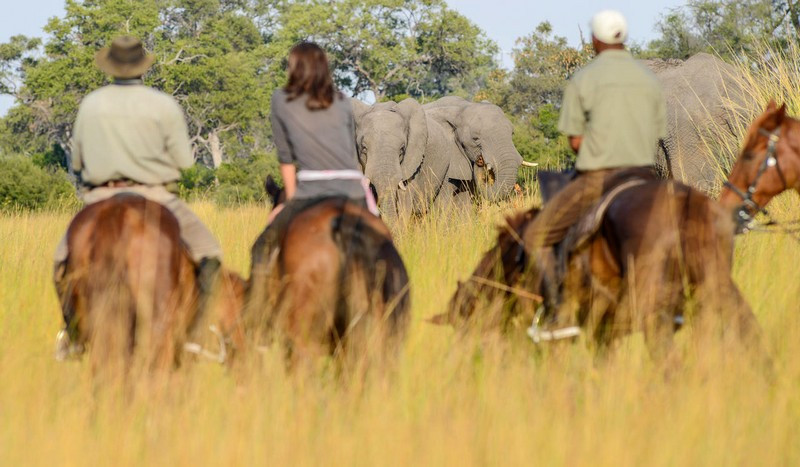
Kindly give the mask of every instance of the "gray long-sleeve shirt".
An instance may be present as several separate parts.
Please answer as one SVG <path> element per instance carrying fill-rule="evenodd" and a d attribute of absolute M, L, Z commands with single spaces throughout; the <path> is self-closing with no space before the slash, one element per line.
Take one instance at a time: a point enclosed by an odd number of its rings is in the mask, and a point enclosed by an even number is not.
<path fill-rule="evenodd" d="M 299 170 L 360 170 L 355 145 L 355 136 L 354 121 L 350 101 L 338 94 L 329 108 L 320 110 L 309 110 L 306 106 L 307 97 L 303 96 L 288 102 L 286 92 L 280 88 L 272 95 L 271 116 L 274 143 L 277 149 L 279 161 L 284 164 L 296 164 Z M 365 195 L 360 182 L 352 180 L 328 180 L 324 181 L 299 182 L 295 198 L 308 198 L 332 196 L 344 196 L 354 199 L 363 199 Z"/>
<path fill-rule="evenodd" d="M 159 185 L 177 180 L 180 176 L 180 169 L 190 167 L 193 163 L 187 127 L 182 109 L 171 96 L 143 85 L 137 80 L 131 80 L 125 84 L 114 84 L 103 87 L 87 95 L 81 103 L 73 130 L 74 135 L 71 162 L 74 170 L 81 173 L 82 180 L 91 185 L 101 185 L 111 180 L 126 179 L 148 185 Z"/>

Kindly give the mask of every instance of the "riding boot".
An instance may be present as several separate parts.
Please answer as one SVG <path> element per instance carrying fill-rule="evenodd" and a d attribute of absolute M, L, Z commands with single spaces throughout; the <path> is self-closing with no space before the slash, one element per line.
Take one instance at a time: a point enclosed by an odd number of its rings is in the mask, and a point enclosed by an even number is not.
<path fill-rule="evenodd" d="M 544 301 L 543 305 L 551 319 L 557 319 L 556 315 L 561 303 L 561 283 L 555 248 L 549 246 L 539 249 L 536 255 L 536 260 L 537 268 L 540 272 L 541 288 L 542 294 Z"/>
<path fill-rule="evenodd" d="M 215 293 L 221 272 L 221 264 L 218 258 L 203 258 L 197 267 L 196 272 L 196 276 L 198 287 L 198 296 L 196 313 L 187 330 L 187 337 L 190 342 L 198 339 L 201 327 L 200 325 L 203 321 L 208 310 L 211 306 L 214 293 Z"/>

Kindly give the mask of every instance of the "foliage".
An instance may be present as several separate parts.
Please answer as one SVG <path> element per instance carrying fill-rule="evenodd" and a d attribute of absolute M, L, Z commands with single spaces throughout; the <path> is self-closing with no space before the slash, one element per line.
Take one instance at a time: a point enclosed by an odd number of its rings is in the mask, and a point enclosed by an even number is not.
<path fill-rule="evenodd" d="M 250 158 L 238 158 L 220 166 L 216 173 L 219 185 L 213 199 L 220 205 L 227 206 L 256 202 L 263 202 L 267 199 L 264 185 L 266 177 L 270 175 L 278 181 L 282 182 L 277 158 L 272 155 L 257 154 Z"/>
<path fill-rule="evenodd" d="M 240 155 L 259 147 L 265 149 L 269 144 L 266 138 L 250 135 L 254 128 L 262 131 L 268 110 L 269 93 L 276 85 L 270 73 L 265 73 L 268 56 L 262 33 L 261 9 L 238 0 L 174 0 L 162 1 L 96 0 L 83 2 L 67 0 L 65 17 L 51 19 L 45 28 L 48 37 L 44 44 L 44 55 L 36 58 L 26 57 L 27 53 L 38 45 L 38 41 L 16 36 L 10 43 L 0 45 L 0 81 L 13 83 L 0 88 L 0 92 L 14 95 L 18 103 L 3 121 L 0 139 L 3 149 L 30 154 L 47 152 L 54 142 L 69 153 L 72 125 L 81 99 L 89 92 L 105 84 L 108 80 L 94 65 L 95 52 L 119 34 L 130 34 L 142 38 L 148 48 L 158 59 L 145 78 L 146 83 L 172 95 L 181 103 L 186 113 L 196 157 L 216 166 L 224 159 L 225 148 Z"/>
<path fill-rule="evenodd" d="M 519 39 L 514 50 L 514 68 L 510 72 L 505 70 L 494 70 L 487 77 L 484 88 L 475 96 L 475 100 L 487 100 L 502 107 L 514 124 L 514 144 L 525 160 L 538 163 L 547 168 L 562 168 L 570 164 L 574 156 L 565 139 L 557 130 L 558 113 L 563 89 L 569 77 L 591 58 L 590 48 L 585 44 L 578 48 L 568 45 L 566 38 L 554 35 L 550 23 L 544 21 L 530 34 Z"/>
<path fill-rule="evenodd" d="M 182 171 L 179 186 L 181 197 L 188 200 L 199 200 L 210 199 L 222 206 L 231 206 L 266 201 L 266 195 L 264 185 L 267 176 L 271 175 L 277 182 L 282 183 L 277 157 L 271 153 L 257 153 L 250 157 L 235 157 L 223 163 L 216 169 L 210 168 L 201 164 L 197 164 L 186 170 Z"/>
<path fill-rule="evenodd" d="M 0 157 L 0 211 L 53 209 L 77 204 L 74 187 L 68 179 L 64 171 L 50 168 L 43 168 L 35 165 L 31 159 L 23 156 L 11 156 L 9 157 Z"/>
<path fill-rule="evenodd" d="M 343 0 L 334 2 L 313 1 L 307 2 L 290 2 L 283 11 L 281 28 L 275 36 L 282 43 L 289 44 L 302 40 L 313 40 L 324 46 L 329 52 L 338 85 L 355 96 L 371 90 L 377 101 L 409 95 L 423 100 L 432 100 L 459 90 L 470 89 L 477 90 L 476 72 L 494 67 L 493 56 L 497 50 L 480 29 L 460 14 L 448 8 L 443 0 Z"/>
<path fill-rule="evenodd" d="M 512 117 L 514 122 L 513 142 L 521 156 L 527 161 L 540 163 L 541 168 L 556 170 L 569 166 L 574 161 L 574 154 L 570 148 L 565 137 L 557 130 L 558 110 L 550 103 L 539 108 L 536 114 L 524 119 Z"/>
<path fill-rule="evenodd" d="M 716 52 L 723 55 L 733 55 L 752 54 L 758 45 L 766 42 L 771 46 L 782 48 L 792 42 L 796 42 L 800 28 L 800 0 L 690 0 L 684 7 L 671 10 L 662 16 L 656 27 L 661 36 L 649 44 L 649 54 L 663 58 L 679 58 L 684 59 L 700 51 Z"/>

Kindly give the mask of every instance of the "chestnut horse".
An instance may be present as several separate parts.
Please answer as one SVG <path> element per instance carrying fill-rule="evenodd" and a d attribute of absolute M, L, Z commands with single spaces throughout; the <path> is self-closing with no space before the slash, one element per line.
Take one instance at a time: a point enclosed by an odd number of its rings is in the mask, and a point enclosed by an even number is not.
<path fill-rule="evenodd" d="M 766 213 L 765 206 L 778 194 L 791 189 L 800 192 L 800 121 L 787 116 L 785 104 L 779 107 L 771 100 L 763 114 L 756 119 L 749 129 L 741 155 L 733 166 L 731 173 L 720 195 L 720 203 L 728 210 L 732 211 L 740 231 L 750 227 L 756 214 Z"/>
<path fill-rule="evenodd" d="M 81 346 L 88 346 L 93 368 L 98 371 L 106 367 L 125 372 L 130 368 L 135 349 L 142 357 L 146 368 L 153 370 L 170 368 L 178 362 L 187 329 L 196 317 L 197 286 L 194 265 L 181 242 L 178 221 L 168 210 L 159 204 L 134 194 L 121 194 L 87 206 L 77 214 L 69 226 L 67 237 L 70 252 L 66 274 L 69 285 L 65 296 L 60 298 L 65 319 L 72 331 L 73 341 Z M 244 282 L 233 273 L 223 271 L 216 309 L 223 332 L 241 346 L 243 338 L 238 319 L 243 302 Z"/>
<path fill-rule="evenodd" d="M 673 181 L 651 181 L 626 189 L 612 201 L 595 236 L 570 255 L 564 287 L 565 303 L 557 312 L 536 318 L 542 325 L 554 330 L 578 327 L 601 346 L 635 330 L 643 330 L 650 352 L 658 359 L 669 350 L 674 332 L 685 319 L 699 318 L 702 323 L 715 319 L 744 343 L 761 349 L 760 330 L 754 316 L 731 278 L 734 218 L 745 228 L 773 197 L 788 189 L 800 190 L 800 122 L 786 116 L 785 106 L 777 108 L 773 101 L 750 128 L 741 154 L 737 160 L 718 202 L 689 187 Z M 530 264 L 521 241 L 525 228 L 538 212 L 534 209 L 509 218 L 499 234 L 497 244 L 485 254 L 469 281 L 460 283 L 446 313 L 433 318 L 434 322 L 462 325 L 478 322 L 495 329 L 523 316 L 529 322 L 541 300 L 536 266 Z M 694 297 L 696 312 L 686 316 L 686 297 Z M 491 310 L 493 315 L 479 317 L 479 310 Z"/>
<path fill-rule="evenodd" d="M 386 225 L 365 208 L 343 198 L 324 199 L 303 210 L 293 218 L 278 248 L 262 261 L 254 253 L 247 308 L 248 320 L 255 320 L 261 328 L 276 332 L 283 338 L 291 365 L 300 361 L 310 362 L 319 356 L 332 354 L 356 359 L 381 355 L 399 344 L 407 329 L 409 320 L 410 296 L 407 272 Z M 269 178 L 266 185 L 275 203 L 282 195 Z"/>

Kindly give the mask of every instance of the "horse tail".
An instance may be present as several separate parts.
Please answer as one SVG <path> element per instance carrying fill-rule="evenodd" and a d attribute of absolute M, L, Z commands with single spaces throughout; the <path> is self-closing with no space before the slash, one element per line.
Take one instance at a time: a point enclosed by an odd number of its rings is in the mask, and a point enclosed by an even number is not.
<path fill-rule="evenodd" d="M 134 240 L 134 230 L 141 231 L 143 219 L 134 207 L 114 203 L 110 203 L 98 216 L 92 232 L 88 258 L 84 265 L 86 273 L 82 283 L 86 291 L 80 295 L 85 297 L 90 324 L 92 345 L 95 349 L 92 355 L 107 362 L 125 363 L 134 350 L 137 319 L 137 301 L 132 286 L 132 272 L 128 263 L 130 248 Z"/>
<path fill-rule="evenodd" d="M 337 334 L 341 338 L 353 339 L 355 335 L 367 337 L 367 333 L 378 330 L 383 334 L 398 336 L 403 334 L 407 325 L 410 300 L 408 285 L 409 278 L 401 258 L 390 238 L 368 225 L 361 216 L 349 214 L 343 212 L 332 219 L 333 238 L 340 252 L 340 276 L 339 299 L 334 321 Z"/>
<path fill-rule="evenodd" d="M 175 361 L 176 327 L 185 325 L 193 294 L 180 288 L 182 268 L 188 261 L 182 254 L 177 221 L 168 210 L 159 204 L 136 195 L 117 195 L 86 208 L 75 229 L 70 228 L 70 238 L 71 268 L 76 275 L 76 293 L 92 346 L 93 366 L 110 365 L 125 371 L 130 365 L 135 345 L 147 350 L 144 355 L 149 366 L 164 368 Z"/>

